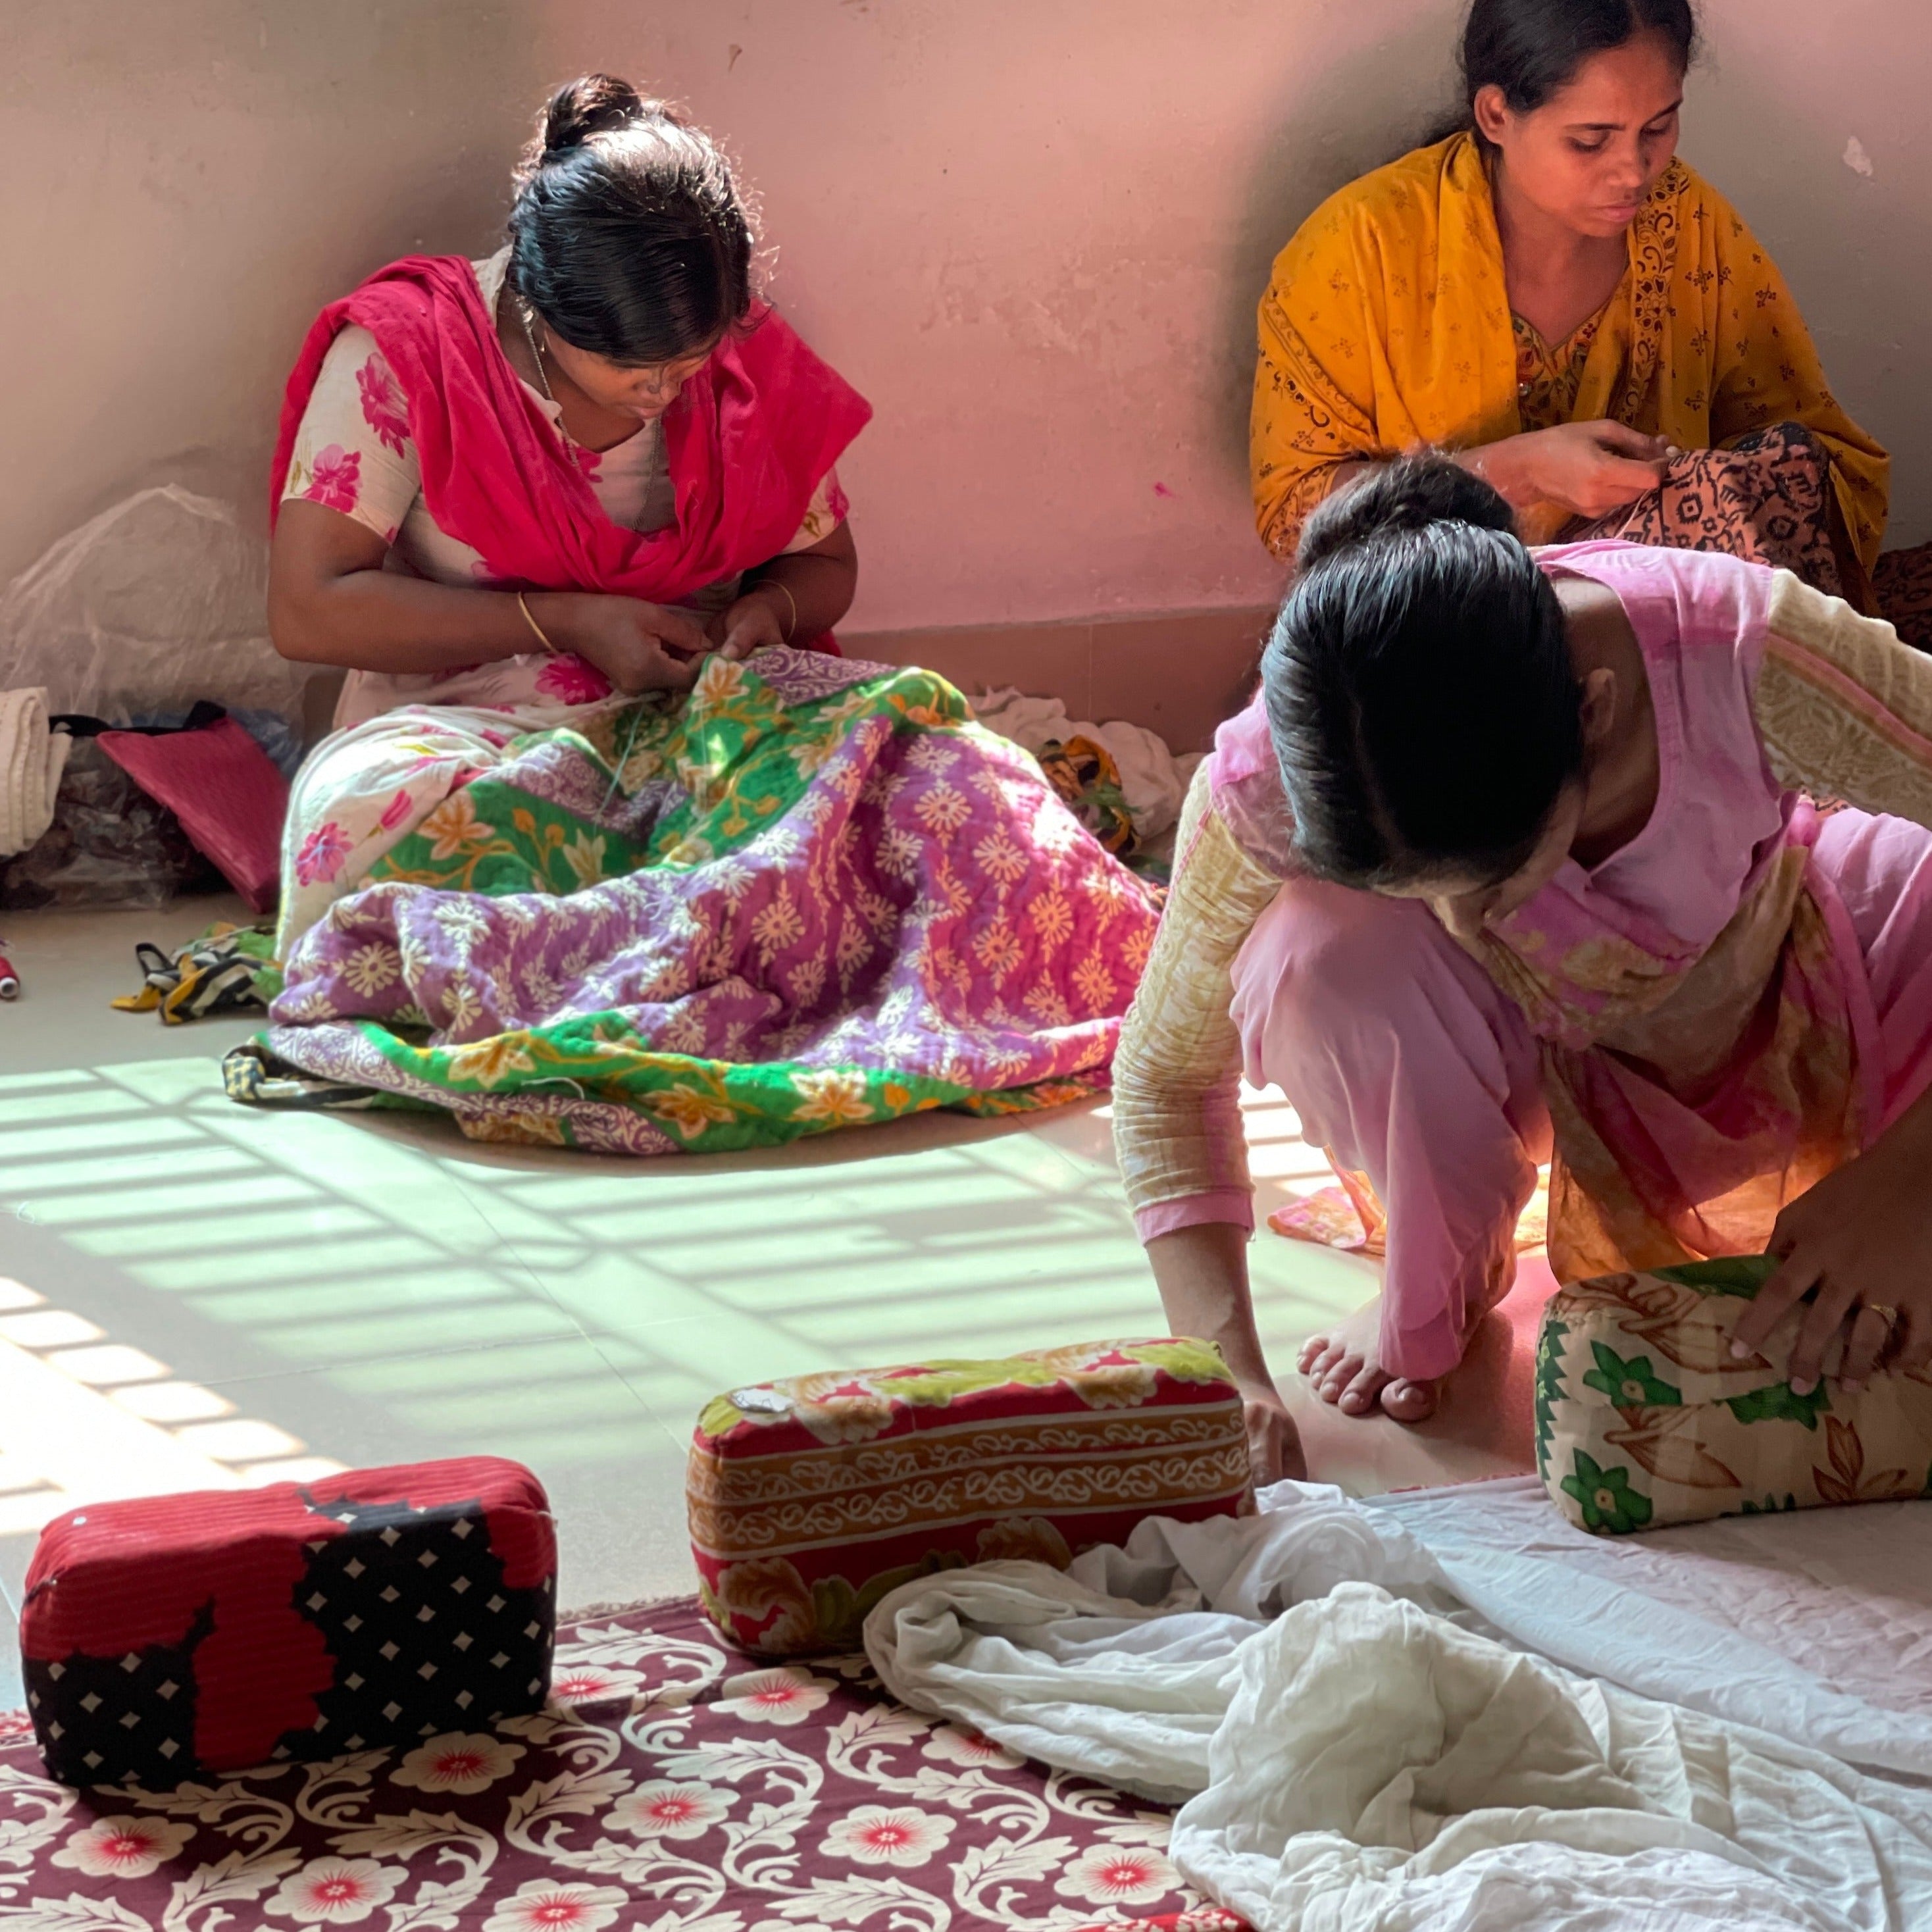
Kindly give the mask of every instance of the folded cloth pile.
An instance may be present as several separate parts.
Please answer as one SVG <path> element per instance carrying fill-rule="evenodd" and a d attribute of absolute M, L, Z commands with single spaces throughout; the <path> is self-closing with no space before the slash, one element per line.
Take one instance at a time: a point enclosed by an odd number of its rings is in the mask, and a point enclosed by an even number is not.
<path fill-rule="evenodd" d="M 974 716 L 989 730 L 1021 746 L 1038 759 L 1060 794 L 1110 850 L 1143 849 L 1176 824 L 1199 754 L 1176 755 L 1154 731 L 1123 722 L 1100 724 L 1072 720 L 1060 700 L 1028 696 L 1012 687 L 989 691 L 972 701 Z M 1104 816 L 1111 802 L 1129 820 L 1128 838 L 1111 837 L 1095 818 Z M 1091 797 L 1070 796 L 1070 790 L 1090 793 Z"/>
<path fill-rule="evenodd" d="M 277 902 L 280 838 L 289 800 L 289 783 L 254 736 L 238 722 L 217 712 L 206 722 L 175 731 L 107 730 L 100 734 L 100 748 L 151 796 L 175 813 L 196 848 L 206 856 L 255 912 L 268 912 Z"/>
<path fill-rule="evenodd" d="M 1922 1498 L 1932 1492 L 1932 1379 L 1904 1371 L 1875 1374 L 1860 1388 L 1843 1380 L 1843 1344 L 1835 1337 L 1826 1349 L 1816 1384 L 1800 1394 L 1790 1382 L 1788 1363 L 1810 1306 L 1792 1306 L 1755 1352 L 1733 1354 L 1736 1328 L 1778 1266 L 1773 1256 L 1732 1256 L 1642 1272 L 1624 1271 L 1567 1284 L 1545 1306 L 1537 1353 L 1534 1411 L 1538 1466 L 1553 1502 L 1573 1523 L 1598 1534 L 1622 1535 L 1716 1517 Z"/>
<path fill-rule="evenodd" d="M 134 1782 L 156 1793 L 222 1774 L 286 1760 L 312 1761 L 430 1738 L 476 1732 L 542 1709 L 550 1682 L 555 1626 L 556 1537 L 548 1498 L 528 1468 L 500 1458 L 479 1456 L 352 1472 L 255 1488 L 92 1502 L 46 1526 L 28 1569 L 19 1621 L 22 1674 L 34 1730 L 52 1776 L 80 1787 Z M 72 1924 L 128 1928 L 147 1920 L 77 1911 Z"/>
<path fill-rule="evenodd" d="M 1617 1623 L 1634 1639 L 1631 1609 L 1655 1610 L 1639 1666 L 1639 1695 L 1597 1630 L 1582 1654 L 1548 1623 L 1546 1560 L 1499 1563 L 1469 1549 L 1441 1556 L 1400 1520 L 1312 1485 L 1283 1484 L 1263 1495 L 1259 1516 L 1192 1524 L 1143 1523 L 1125 1548 L 1088 1552 L 1065 1574 L 1026 1562 L 989 1563 L 908 1582 L 879 1604 L 866 1625 L 867 1652 L 892 1694 L 1054 1766 L 1160 1799 L 1185 1798 L 1169 1849 L 1185 1879 L 1265 1932 L 1535 1932 L 1558 1924 L 1600 1932 L 1704 1932 L 1748 1924 L 1762 1932 L 1900 1932 L 1932 1922 L 1932 1718 L 1910 1707 L 1925 1696 L 1920 1635 L 1932 1631 L 1932 1604 L 1915 1620 L 1901 1597 L 1885 1625 L 1893 1682 L 1886 1706 L 1834 1690 L 1796 1663 L 1629 1592 Z M 1541 1507 L 1542 1544 L 1592 1544 Z M 1749 1526 L 1774 1539 L 1803 1520 L 1783 1517 Z M 1876 1763 L 1910 1781 L 1869 1774 Z"/>
<path fill-rule="evenodd" d="M 0 858 L 25 852 L 45 834 L 52 822 L 56 794 L 72 743 L 68 736 L 51 730 L 45 688 L 34 687 L 0 692 Z"/>
<path fill-rule="evenodd" d="M 1064 1568 L 1076 1550 L 1117 1543 L 1148 1516 L 1183 1522 L 1251 1508 L 1252 1492 L 1240 1392 L 1216 1346 L 1182 1337 L 1064 1346 L 990 1360 L 938 1360 L 866 1371 L 821 1372 L 741 1388 L 714 1399 L 700 1415 L 688 1462 L 687 1499 L 701 1604 L 724 1634 L 746 1648 L 776 1656 L 856 1646 L 867 1610 L 902 1581 L 945 1564 L 1023 1556 Z"/>

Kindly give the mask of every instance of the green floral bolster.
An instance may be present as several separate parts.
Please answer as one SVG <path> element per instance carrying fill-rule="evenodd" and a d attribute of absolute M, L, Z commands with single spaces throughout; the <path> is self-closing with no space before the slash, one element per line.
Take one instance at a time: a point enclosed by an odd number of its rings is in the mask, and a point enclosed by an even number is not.
<path fill-rule="evenodd" d="M 1774 1258 L 1766 1256 L 1724 1257 L 1650 1271 L 1659 1278 L 1708 1294 L 1754 1299 L 1778 1266 Z"/>

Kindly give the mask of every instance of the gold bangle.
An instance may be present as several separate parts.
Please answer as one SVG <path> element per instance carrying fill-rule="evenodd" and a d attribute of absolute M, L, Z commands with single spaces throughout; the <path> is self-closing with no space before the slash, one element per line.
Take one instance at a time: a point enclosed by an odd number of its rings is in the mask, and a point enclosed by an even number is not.
<path fill-rule="evenodd" d="M 516 592 L 516 602 L 524 619 L 547 653 L 554 657 L 562 654 L 548 636 L 531 613 L 527 605 L 524 592 Z"/>
<path fill-rule="evenodd" d="M 795 634 L 798 623 L 799 614 L 795 597 L 784 583 L 779 579 L 761 579 L 759 587 L 772 587 L 778 589 L 787 597 L 791 614 L 790 624 L 782 641 L 788 645 Z"/>

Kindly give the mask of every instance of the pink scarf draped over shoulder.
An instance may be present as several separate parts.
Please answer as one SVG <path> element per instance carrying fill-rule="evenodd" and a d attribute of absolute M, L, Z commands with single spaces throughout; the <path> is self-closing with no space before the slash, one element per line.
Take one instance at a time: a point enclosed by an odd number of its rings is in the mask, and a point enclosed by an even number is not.
<path fill-rule="evenodd" d="M 1258 688 L 1244 710 L 1219 725 L 1206 766 L 1214 804 L 1243 850 L 1264 869 L 1283 879 L 1303 875 L 1306 870 L 1294 854 L 1294 825 L 1269 730 L 1263 692 Z"/>
<path fill-rule="evenodd" d="M 627 595 L 670 603 L 778 555 L 796 533 L 818 484 L 872 415 L 870 406 L 770 308 L 756 309 L 745 328 L 727 337 L 664 416 L 664 450 L 676 500 L 672 524 L 644 534 L 612 523 L 559 436 L 506 357 L 472 266 L 462 257 L 411 256 L 392 263 L 322 311 L 308 334 L 286 388 L 271 481 L 271 520 L 278 512 L 298 427 L 329 347 L 342 328 L 354 323 L 369 331 L 405 394 L 428 512 L 444 532 L 478 551 L 495 578 L 506 585 Z"/>

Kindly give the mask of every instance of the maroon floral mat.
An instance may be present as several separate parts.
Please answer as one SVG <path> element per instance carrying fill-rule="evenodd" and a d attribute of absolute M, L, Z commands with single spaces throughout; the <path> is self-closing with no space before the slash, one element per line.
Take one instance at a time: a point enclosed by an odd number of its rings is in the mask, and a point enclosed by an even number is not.
<path fill-rule="evenodd" d="M 1200 1904 L 1165 1858 L 1168 1813 L 1089 1781 L 1044 1770 L 976 1736 L 890 1702 L 860 1657 L 769 1667 L 726 1646 L 690 1601 L 593 1616 L 561 1630 L 551 1706 L 490 1735 L 440 1736 L 409 1751 L 369 1751 L 310 1766 L 279 1765 L 164 1794 L 106 1787 L 79 1794 L 47 1780 L 23 1713 L 0 1714 L 0 1927 L 58 1932 L 266 1932 L 359 1925 L 382 1932 L 809 1932 L 821 1927 L 940 1932 L 971 1928 L 1073 1928 L 1163 1918 L 1186 1932 L 1229 1932 L 1242 1922 Z"/>

